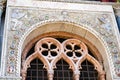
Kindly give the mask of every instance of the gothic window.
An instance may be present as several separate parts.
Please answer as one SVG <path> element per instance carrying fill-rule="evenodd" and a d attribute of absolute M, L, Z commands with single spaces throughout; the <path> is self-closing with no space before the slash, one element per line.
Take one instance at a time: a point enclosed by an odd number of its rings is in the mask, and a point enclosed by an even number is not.
<path fill-rule="evenodd" d="M 26 80 L 48 80 L 47 77 L 47 71 L 44 69 L 43 68 L 44 65 L 43 64 L 38 58 L 34 59 L 30 64 L 30 66 L 27 70 L 27 75 Z"/>
<path fill-rule="evenodd" d="M 89 52 L 88 51 L 87 47 L 84 43 L 79 40 L 75 39 L 70 39 L 54 38 L 49 37 L 41 39 L 31 48 L 31 49 L 26 56 L 26 58 L 23 58 L 22 61 L 22 72 L 21 70 L 22 76 L 22 80 L 105 80 L 105 74 L 102 65 L 95 59 L 94 55 Z"/>
<path fill-rule="evenodd" d="M 69 68 L 69 64 L 67 63 L 62 59 L 58 61 L 56 65 L 56 68 L 54 72 L 54 79 L 52 80 L 73 80 L 72 76 L 73 74 L 71 70 Z"/>
<path fill-rule="evenodd" d="M 94 68 L 93 64 L 90 63 L 90 62 L 86 60 L 81 64 L 82 68 L 80 71 L 80 80 L 98 80 L 98 74 L 96 70 Z"/>

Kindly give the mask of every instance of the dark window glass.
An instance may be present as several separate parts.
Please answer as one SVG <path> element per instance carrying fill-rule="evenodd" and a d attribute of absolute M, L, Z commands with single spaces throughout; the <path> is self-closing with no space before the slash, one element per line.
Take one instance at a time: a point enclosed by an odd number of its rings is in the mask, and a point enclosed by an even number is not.
<path fill-rule="evenodd" d="M 69 65 L 62 59 L 63 60 L 59 60 L 56 65 L 57 68 L 54 70 L 54 79 L 52 80 L 73 80 L 73 76 L 72 78 L 73 74 L 72 72 L 69 68 Z"/>
<path fill-rule="evenodd" d="M 44 68 L 43 70 L 43 63 L 38 59 L 34 59 L 30 64 L 30 68 L 28 68 L 27 73 L 27 75 L 26 80 L 48 80 L 47 77 L 47 72 Z"/>
<path fill-rule="evenodd" d="M 96 70 L 94 69 L 94 65 L 89 62 L 86 60 L 81 64 L 82 68 L 80 71 L 81 72 L 80 75 L 80 80 L 98 80 L 98 74 Z"/>

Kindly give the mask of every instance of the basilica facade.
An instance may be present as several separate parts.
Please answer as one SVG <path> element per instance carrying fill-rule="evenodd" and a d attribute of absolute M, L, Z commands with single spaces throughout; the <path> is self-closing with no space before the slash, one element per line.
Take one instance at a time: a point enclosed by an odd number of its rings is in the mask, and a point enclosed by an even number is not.
<path fill-rule="evenodd" d="M 120 80 L 120 31 L 120 3 L 115 2 L 115 0 L 94 0 L 90 1 L 80 0 L 10 0 L 4 1 L 6 0 L 1 0 L 0 5 L 1 6 L 0 11 L 1 18 L 0 35 L 0 59 L 1 57 L 0 66 L 0 80 Z"/>

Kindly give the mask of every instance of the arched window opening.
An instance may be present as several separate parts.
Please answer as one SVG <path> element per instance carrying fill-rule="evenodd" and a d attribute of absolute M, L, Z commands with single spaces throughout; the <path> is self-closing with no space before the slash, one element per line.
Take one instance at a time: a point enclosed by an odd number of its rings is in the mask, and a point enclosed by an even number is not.
<path fill-rule="evenodd" d="M 81 64 L 82 68 L 80 71 L 80 80 L 98 80 L 98 72 L 94 69 L 94 65 L 89 62 L 89 61 L 86 60 Z"/>
<path fill-rule="evenodd" d="M 105 80 L 105 76 L 104 71 L 101 64 L 100 63 L 96 58 L 96 56 L 90 51 L 92 50 L 88 50 L 87 46 L 82 42 L 77 39 L 72 39 L 56 38 L 48 37 L 40 40 L 29 50 L 27 54 L 23 54 L 22 63 L 22 80 L 79 80 Z M 96 67 L 94 67 L 95 64 Z M 79 72 L 79 70 L 80 71 L 80 75 Z M 78 64 L 80 63 L 81 65 Z M 44 69 L 43 67 L 44 65 Z M 81 68 L 82 66 L 82 70 Z M 80 70 L 79 69 L 80 67 Z M 95 69 L 96 68 L 96 71 Z"/>
<path fill-rule="evenodd" d="M 58 61 L 56 65 L 56 69 L 54 71 L 54 79 L 52 80 L 73 80 L 73 76 L 72 78 L 73 74 L 72 70 L 69 69 L 69 67 L 68 63 L 67 63 L 62 59 Z"/>
<path fill-rule="evenodd" d="M 48 80 L 47 77 L 47 71 L 44 69 L 43 68 L 44 64 L 37 58 L 38 59 L 34 59 L 30 64 L 30 68 L 27 69 L 27 75 L 26 80 Z"/>

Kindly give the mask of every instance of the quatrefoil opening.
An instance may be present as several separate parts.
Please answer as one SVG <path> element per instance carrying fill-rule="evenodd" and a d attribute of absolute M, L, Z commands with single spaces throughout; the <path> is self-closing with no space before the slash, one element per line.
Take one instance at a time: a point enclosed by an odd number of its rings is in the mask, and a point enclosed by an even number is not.
<path fill-rule="evenodd" d="M 83 58 L 83 55 L 86 54 L 86 48 L 85 50 L 86 47 L 82 42 L 76 39 L 69 39 L 63 42 L 64 53 L 67 55 L 65 56 L 67 56 L 75 62 L 75 63 L 78 62 L 79 59 Z"/>
<path fill-rule="evenodd" d="M 61 52 L 61 47 L 60 42 L 53 38 L 44 38 L 40 40 L 36 45 L 35 50 L 37 51 L 49 60 L 50 62 L 57 56 L 61 53 L 60 50 Z"/>
<path fill-rule="evenodd" d="M 67 56 L 72 57 L 81 57 L 81 53 L 78 51 L 82 48 L 81 47 L 77 45 L 73 45 L 73 47 L 71 44 L 67 44 L 65 47 L 65 51 L 67 55 Z"/>

